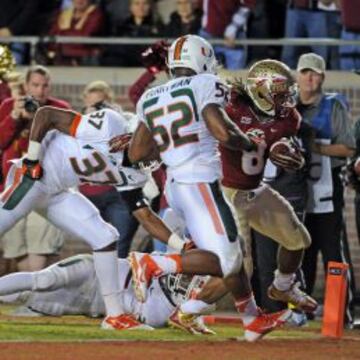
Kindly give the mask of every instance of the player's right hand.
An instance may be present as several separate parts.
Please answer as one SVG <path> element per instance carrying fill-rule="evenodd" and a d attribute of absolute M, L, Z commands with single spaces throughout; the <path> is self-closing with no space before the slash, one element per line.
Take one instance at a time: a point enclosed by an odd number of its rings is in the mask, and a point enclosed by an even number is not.
<path fill-rule="evenodd" d="M 33 180 L 39 180 L 42 178 L 43 174 L 43 170 L 38 160 L 34 161 L 35 160 L 31 160 L 24 158 L 22 164 L 22 171 L 23 175 Z"/>
<path fill-rule="evenodd" d="M 123 151 L 127 149 L 129 145 L 132 135 L 131 133 L 127 133 L 127 134 L 118 135 L 109 140 L 110 152 L 113 153 Z"/>

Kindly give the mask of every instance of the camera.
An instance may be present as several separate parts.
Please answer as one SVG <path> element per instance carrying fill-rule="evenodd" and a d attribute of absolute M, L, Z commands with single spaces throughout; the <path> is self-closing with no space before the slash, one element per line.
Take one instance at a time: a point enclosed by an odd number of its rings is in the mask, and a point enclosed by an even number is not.
<path fill-rule="evenodd" d="M 24 108 L 26 112 L 30 113 L 34 113 L 37 111 L 40 106 L 39 102 L 36 100 L 31 96 L 26 96 L 24 100 Z"/>

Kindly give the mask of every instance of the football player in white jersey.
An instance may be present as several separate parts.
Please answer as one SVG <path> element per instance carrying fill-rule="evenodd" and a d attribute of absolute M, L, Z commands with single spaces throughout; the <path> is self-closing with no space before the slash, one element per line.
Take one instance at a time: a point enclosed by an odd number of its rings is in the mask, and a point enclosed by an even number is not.
<path fill-rule="evenodd" d="M 170 47 L 168 57 L 168 66 L 173 79 L 163 85 L 152 88 L 145 92 L 137 104 L 137 113 L 140 123 L 131 141 L 128 154 L 130 161 L 135 162 L 147 159 L 157 153 L 167 167 L 166 195 L 170 206 L 184 218 L 191 237 L 198 248 L 207 251 L 200 253 L 191 251 L 181 255 L 150 256 L 146 254 L 134 253 L 130 254 L 136 293 L 143 300 L 146 294 L 144 290 L 152 277 L 160 274 L 181 272 L 189 274 L 213 275 L 223 277 L 227 288 L 232 294 L 245 327 L 245 338 L 250 341 L 256 340 L 280 325 L 292 314 L 289 310 L 267 315 L 261 313 L 256 305 L 249 281 L 243 267 L 240 243 L 232 213 L 228 204 L 225 200 L 218 182 L 221 176 L 221 167 L 218 142 L 233 149 L 256 150 L 256 145 L 230 121 L 223 109 L 228 93 L 227 89 L 216 75 L 216 61 L 213 48 L 206 40 L 193 34 L 176 39 Z M 191 332 L 192 321 L 196 317 L 189 314 L 209 305 L 204 299 L 192 299 L 186 306 L 178 309 L 171 317 L 172 325 Z M 210 296 L 212 302 L 216 299 Z"/>
<path fill-rule="evenodd" d="M 27 316 L 42 316 L 84 315 L 90 317 L 100 317 L 105 315 L 105 308 L 96 277 L 93 258 L 91 254 L 81 254 L 70 257 L 50 266 L 43 270 L 35 272 L 21 272 L 9 274 L 0 278 L 0 302 L 7 304 L 21 304 L 20 310 Z M 186 301 L 194 292 L 198 292 L 206 282 L 208 278 L 198 276 L 190 277 L 182 274 L 162 276 L 154 280 L 148 289 L 148 295 L 145 303 L 139 302 L 136 298 L 131 285 L 131 270 L 127 259 L 118 259 L 121 292 L 119 296 L 125 312 L 134 315 L 137 320 L 154 328 L 164 327 L 167 323 L 169 316 L 177 306 Z M 214 333 L 200 322 L 197 330 L 207 334 Z"/>
<path fill-rule="evenodd" d="M 20 219 L 33 210 L 40 212 L 61 229 L 87 242 L 94 251 L 94 263 L 105 305 L 107 315 L 101 327 L 107 329 L 145 328 L 142 324 L 126 315 L 119 300 L 119 279 L 115 246 L 119 235 L 115 228 L 102 220 L 97 209 L 80 193 L 69 190 L 83 183 L 100 184 L 109 184 L 125 190 L 133 190 L 133 196 L 129 201 L 135 216 L 152 235 L 166 242 L 171 246 L 179 249 L 185 244 L 180 237 L 172 233 L 156 215 L 151 212 L 143 198 L 141 188 L 147 179 L 146 175 L 137 169 L 124 166 L 126 159 L 124 153 L 110 154 L 108 142 L 113 136 L 127 133 L 127 122 L 123 116 L 110 109 L 105 109 L 82 116 L 76 112 L 49 107 L 42 107 L 36 113 L 31 129 L 29 149 L 26 157 L 17 161 L 10 171 L 5 190 L 0 196 L 0 235 L 7 231 Z"/>

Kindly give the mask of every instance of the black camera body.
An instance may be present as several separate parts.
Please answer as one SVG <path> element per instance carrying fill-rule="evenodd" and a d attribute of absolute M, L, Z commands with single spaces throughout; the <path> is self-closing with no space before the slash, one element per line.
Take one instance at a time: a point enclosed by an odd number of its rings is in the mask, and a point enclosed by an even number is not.
<path fill-rule="evenodd" d="M 24 100 L 24 108 L 26 112 L 30 113 L 34 113 L 37 111 L 40 106 L 39 102 L 36 100 L 31 96 L 26 96 Z"/>

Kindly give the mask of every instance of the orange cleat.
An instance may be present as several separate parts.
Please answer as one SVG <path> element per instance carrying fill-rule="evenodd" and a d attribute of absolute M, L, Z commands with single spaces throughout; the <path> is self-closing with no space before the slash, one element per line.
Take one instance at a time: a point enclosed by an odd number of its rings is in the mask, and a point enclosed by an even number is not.
<path fill-rule="evenodd" d="M 151 282 L 153 276 L 160 276 L 162 273 L 162 271 L 155 261 L 151 259 L 150 255 L 148 254 L 136 252 L 131 252 L 128 258 L 132 271 L 132 275 L 134 291 L 137 299 L 141 302 L 145 302 L 147 297 L 147 290 Z"/>
<path fill-rule="evenodd" d="M 131 314 L 120 314 L 122 315 L 111 317 L 112 316 L 107 316 L 103 321 L 101 325 L 101 328 L 107 330 L 155 330 L 150 326 L 142 323 L 135 319 L 135 317 Z"/>
<path fill-rule="evenodd" d="M 244 336 L 247 341 L 252 342 L 256 341 L 260 339 L 265 335 L 270 332 L 280 327 L 290 318 L 292 314 L 292 310 L 284 310 L 278 312 L 267 314 L 261 312 L 252 322 L 244 326 L 245 331 Z"/>

